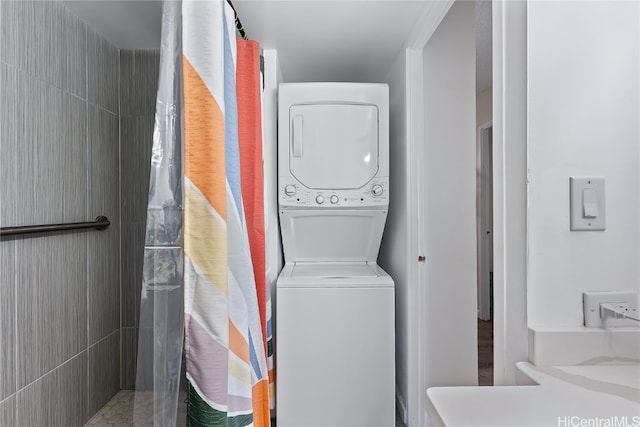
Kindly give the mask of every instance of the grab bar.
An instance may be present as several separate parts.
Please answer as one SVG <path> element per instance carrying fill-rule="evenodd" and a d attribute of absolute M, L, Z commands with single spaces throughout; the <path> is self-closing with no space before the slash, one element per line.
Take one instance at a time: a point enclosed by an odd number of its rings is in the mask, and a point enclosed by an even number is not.
<path fill-rule="evenodd" d="M 39 233 L 85 229 L 89 229 L 93 228 L 97 230 L 103 230 L 109 227 L 110 222 L 106 216 L 98 216 L 94 221 L 86 222 L 52 224 L 32 225 L 27 226 L 5 227 L 0 227 L 0 237 L 34 233 Z"/>

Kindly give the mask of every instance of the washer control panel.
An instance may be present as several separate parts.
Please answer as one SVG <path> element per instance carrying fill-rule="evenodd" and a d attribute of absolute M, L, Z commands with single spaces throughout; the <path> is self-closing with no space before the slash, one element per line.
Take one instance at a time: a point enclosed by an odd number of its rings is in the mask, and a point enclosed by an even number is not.
<path fill-rule="evenodd" d="M 388 178 L 378 178 L 371 181 L 364 186 L 358 189 L 342 189 L 338 190 L 316 189 L 310 189 L 302 185 L 292 178 L 286 178 L 280 177 L 279 188 L 279 206 L 316 207 L 337 208 L 367 206 L 381 206 L 388 205 L 389 201 L 389 187 Z"/>

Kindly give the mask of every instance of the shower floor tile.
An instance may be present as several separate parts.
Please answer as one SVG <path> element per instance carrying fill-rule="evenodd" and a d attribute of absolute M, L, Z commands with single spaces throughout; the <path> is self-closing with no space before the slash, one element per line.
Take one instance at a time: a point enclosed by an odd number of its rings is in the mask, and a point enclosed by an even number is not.
<path fill-rule="evenodd" d="M 85 424 L 85 426 L 116 427 L 132 427 L 153 426 L 153 416 L 152 393 L 138 393 L 138 401 L 135 401 L 136 392 L 132 390 L 121 390 L 97 413 Z M 179 398 L 177 427 L 183 427 L 186 425 L 186 394 L 181 392 Z"/>

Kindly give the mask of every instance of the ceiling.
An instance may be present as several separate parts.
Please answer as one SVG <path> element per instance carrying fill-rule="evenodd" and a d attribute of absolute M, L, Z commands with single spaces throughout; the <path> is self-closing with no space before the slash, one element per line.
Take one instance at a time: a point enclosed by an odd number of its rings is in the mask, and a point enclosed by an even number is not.
<path fill-rule="evenodd" d="M 410 33 L 427 4 L 427 0 L 234 0 L 234 5 L 249 37 L 259 41 L 263 48 L 277 49 L 284 80 L 289 82 L 304 81 L 379 81 L 384 79 L 392 62 L 404 45 Z M 161 1 L 145 0 L 71 0 L 64 3 L 92 28 L 121 49 L 155 49 L 160 47 Z M 491 81 L 490 62 L 490 1 L 477 1 L 476 26 L 482 39 L 477 39 L 478 73 L 478 90 L 488 87 Z"/>
<path fill-rule="evenodd" d="M 423 1 L 307 1 L 240 1 L 235 4 L 239 16 L 250 37 L 260 41 L 264 48 L 278 48 L 278 57 L 285 81 L 377 81 L 385 78 L 393 61 L 400 51 L 426 5 Z"/>

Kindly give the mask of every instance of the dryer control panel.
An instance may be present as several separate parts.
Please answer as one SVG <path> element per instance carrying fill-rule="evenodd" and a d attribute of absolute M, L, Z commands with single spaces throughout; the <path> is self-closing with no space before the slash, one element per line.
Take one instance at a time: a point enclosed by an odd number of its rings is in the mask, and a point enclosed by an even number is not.
<path fill-rule="evenodd" d="M 323 190 L 325 189 L 310 189 L 300 184 L 297 180 L 287 177 L 280 177 L 279 184 L 279 204 L 281 208 L 292 207 L 300 208 L 303 207 L 343 208 L 347 207 L 351 208 L 366 207 L 386 207 L 389 203 L 389 182 L 388 178 L 375 178 L 361 188 L 355 189 Z"/>

